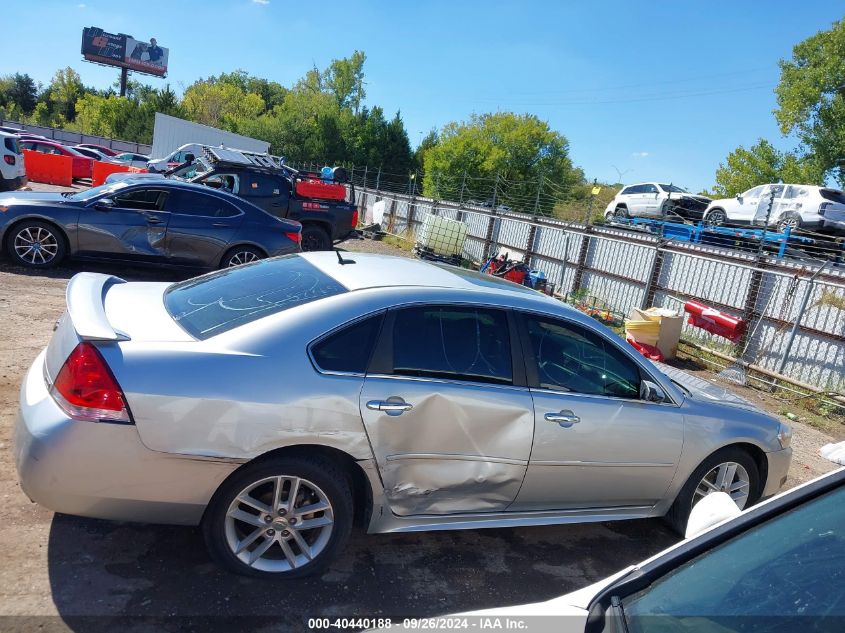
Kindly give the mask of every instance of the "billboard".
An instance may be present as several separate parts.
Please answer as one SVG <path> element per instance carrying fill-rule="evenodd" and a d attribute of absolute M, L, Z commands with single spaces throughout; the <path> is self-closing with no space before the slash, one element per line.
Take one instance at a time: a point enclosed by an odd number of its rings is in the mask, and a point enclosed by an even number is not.
<path fill-rule="evenodd" d="M 84 58 L 89 61 L 125 68 L 138 72 L 166 77 L 169 49 L 159 46 L 155 38 L 145 41 L 136 40 L 131 36 L 123 34 L 112 34 L 96 27 L 85 27 L 83 31 L 81 52 Z"/>

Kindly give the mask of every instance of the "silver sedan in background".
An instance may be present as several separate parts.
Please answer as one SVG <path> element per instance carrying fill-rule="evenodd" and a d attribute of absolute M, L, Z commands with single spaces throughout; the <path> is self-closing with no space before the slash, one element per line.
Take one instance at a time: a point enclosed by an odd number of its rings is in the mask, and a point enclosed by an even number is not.
<path fill-rule="evenodd" d="M 731 393 L 670 368 L 652 365 L 602 325 L 561 303 L 522 286 L 466 270 L 405 259 L 328 252 L 269 259 L 177 283 L 127 283 L 115 277 L 81 272 L 67 286 L 67 307 L 47 348 L 37 357 L 22 386 L 15 450 L 22 489 L 35 501 L 57 512 L 109 519 L 201 525 L 212 557 L 229 570 L 256 576 L 297 577 L 322 570 L 345 543 L 355 518 L 371 533 L 555 524 L 664 516 L 682 533 L 693 504 L 712 491 L 726 491 L 742 509 L 775 492 L 784 484 L 791 457 L 789 428 Z"/>

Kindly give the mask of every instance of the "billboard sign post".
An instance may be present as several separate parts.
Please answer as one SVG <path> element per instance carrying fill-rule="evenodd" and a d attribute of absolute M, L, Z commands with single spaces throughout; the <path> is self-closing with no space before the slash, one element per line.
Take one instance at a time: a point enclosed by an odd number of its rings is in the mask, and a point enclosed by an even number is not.
<path fill-rule="evenodd" d="M 128 71 L 132 71 L 166 78 L 169 54 L 169 49 L 160 46 L 155 38 L 150 38 L 149 41 L 137 40 L 130 35 L 109 33 L 98 27 L 87 27 L 83 29 L 81 52 L 85 60 L 100 64 L 121 68 L 121 95 L 125 95 L 125 87 Z"/>

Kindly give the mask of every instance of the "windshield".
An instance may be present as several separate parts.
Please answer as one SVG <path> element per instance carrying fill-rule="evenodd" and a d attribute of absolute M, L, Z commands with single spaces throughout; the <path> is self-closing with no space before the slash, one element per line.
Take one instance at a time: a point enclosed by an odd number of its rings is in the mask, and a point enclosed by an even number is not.
<path fill-rule="evenodd" d="M 270 315 L 307 303 L 346 292 L 346 288 L 298 255 L 289 255 L 223 270 L 170 286 L 165 295 L 165 306 L 172 318 L 194 337 L 202 340 Z"/>
<path fill-rule="evenodd" d="M 212 169 L 201 159 L 196 159 L 193 163 L 183 166 L 177 168 L 168 174 L 169 177 L 172 177 L 185 180 L 189 180 L 206 173 Z"/>
<path fill-rule="evenodd" d="M 688 193 L 687 190 L 677 186 L 669 184 L 661 184 L 659 185 L 665 192 L 672 193 Z"/>
<path fill-rule="evenodd" d="M 841 590 L 845 579 L 845 488 L 839 488 L 751 529 L 686 563 L 637 594 L 622 600 L 632 633 L 674 630 L 793 632 L 799 615 L 804 631 L 833 630 L 820 626 L 824 618 L 845 618 L 845 593 Z"/>
<path fill-rule="evenodd" d="M 127 182 L 119 181 L 117 182 L 105 184 L 72 194 L 68 195 L 68 199 L 79 202 L 84 202 L 105 194 L 112 193 L 122 188 L 127 186 Z"/>

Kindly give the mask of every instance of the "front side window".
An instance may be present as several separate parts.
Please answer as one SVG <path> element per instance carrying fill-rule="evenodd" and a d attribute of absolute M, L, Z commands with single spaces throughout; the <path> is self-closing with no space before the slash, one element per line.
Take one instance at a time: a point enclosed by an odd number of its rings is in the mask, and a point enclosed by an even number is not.
<path fill-rule="evenodd" d="M 505 384 L 512 384 L 513 380 L 509 327 L 506 313 L 501 310 L 470 307 L 427 306 L 401 309 L 397 312 L 393 330 L 393 374 L 398 375 Z"/>
<path fill-rule="evenodd" d="M 142 210 L 147 211 L 160 211 L 164 209 L 167 193 L 166 191 L 151 189 L 134 189 L 123 193 L 119 193 L 112 198 L 116 206 L 121 208 Z"/>
<path fill-rule="evenodd" d="M 582 394 L 633 399 L 639 399 L 641 378 L 638 366 L 621 351 L 603 337 L 580 326 L 567 322 L 547 319 L 532 315 L 526 315 L 525 319 L 538 378 L 538 387 Z"/>
<path fill-rule="evenodd" d="M 839 631 L 845 611 L 845 593 L 841 590 L 845 582 L 845 489 L 839 488 L 755 527 L 682 565 L 641 592 L 622 600 L 631 632 L 642 633 L 672 630 L 736 631 Z"/>
<path fill-rule="evenodd" d="M 376 339 L 380 330 L 384 314 L 380 314 L 357 321 L 340 329 L 314 344 L 311 349 L 313 360 L 322 371 L 344 372 L 362 374 L 366 372 Z"/>
<path fill-rule="evenodd" d="M 346 292 L 346 288 L 300 256 L 290 255 L 226 269 L 172 285 L 165 292 L 165 307 L 172 318 L 194 337 L 203 340 L 218 334 L 294 307 Z"/>

